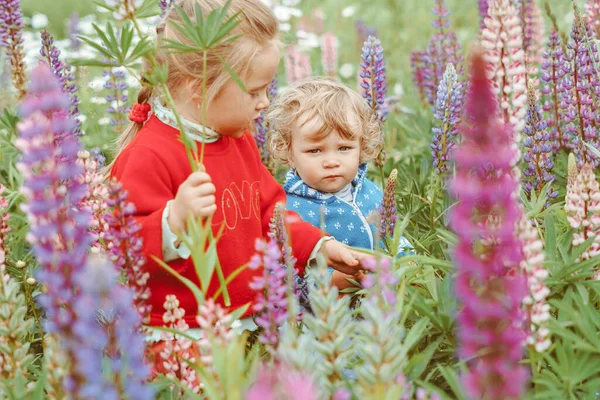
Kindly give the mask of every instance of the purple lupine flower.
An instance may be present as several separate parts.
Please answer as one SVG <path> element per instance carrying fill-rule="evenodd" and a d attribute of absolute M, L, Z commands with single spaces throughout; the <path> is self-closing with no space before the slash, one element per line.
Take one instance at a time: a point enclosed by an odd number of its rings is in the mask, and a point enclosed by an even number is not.
<path fill-rule="evenodd" d="M 486 72 L 485 60 L 480 52 L 476 52 L 471 59 L 471 80 L 466 105 L 466 114 L 472 123 L 460 127 L 465 140 L 455 149 L 456 177 L 451 181 L 450 190 L 459 203 L 451 214 L 451 226 L 459 239 L 454 251 L 454 262 L 457 268 L 456 294 L 462 305 L 458 315 L 459 356 L 466 361 L 467 369 L 464 382 L 467 393 L 470 397 L 493 399 L 520 398 L 527 380 L 526 368 L 519 364 L 523 355 L 526 335 L 521 304 L 527 293 L 526 278 L 517 268 L 523 259 L 522 246 L 514 233 L 516 224 L 522 215 L 517 199 L 518 181 L 511 173 L 516 150 L 510 125 L 499 123 L 497 101 Z"/>
<path fill-rule="evenodd" d="M 19 0 L 5 0 L 0 3 L 0 47 L 4 47 L 6 52 L 6 59 L 10 62 L 12 81 L 14 86 L 18 92 L 18 98 L 22 99 L 26 94 L 25 84 L 26 80 L 25 73 L 25 64 L 24 60 L 25 54 L 23 47 L 22 31 L 23 27 L 22 14 L 19 4 Z"/>
<path fill-rule="evenodd" d="M 488 15 L 488 1 L 490 0 L 478 0 L 479 5 L 480 23 L 480 29 L 483 29 L 485 26 L 484 20 Z"/>
<path fill-rule="evenodd" d="M 419 97 L 423 105 L 427 104 L 427 93 L 425 87 L 425 79 L 423 75 L 424 70 L 426 67 L 425 61 L 426 55 L 426 51 L 415 50 L 411 52 L 411 66 L 413 82 L 419 94 Z"/>
<path fill-rule="evenodd" d="M 272 163 L 271 161 L 271 157 L 268 146 L 267 134 L 269 130 L 267 123 L 264 118 L 264 110 L 261 110 L 259 117 L 255 121 L 255 131 L 254 136 L 259 152 L 261 159 L 261 161 L 269 170 Z"/>
<path fill-rule="evenodd" d="M 585 4 L 584 3 L 584 7 L 586 14 L 586 23 L 590 24 L 591 29 L 590 34 L 594 35 L 596 38 L 600 38 L 600 0 L 587 0 Z"/>
<path fill-rule="evenodd" d="M 528 108 L 526 117 L 524 130 L 525 138 L 522 145 L 527 149 L 523 159 L 527 164 L 523 172 L 525 179 L 524 189 L 529 196 L 533 190 L 539 197 L 544 186 L 548 183 L 554 181 L 555 177 L 552 173 L 554 165 L 552 158 L 552 149 L 550 133 L 546 129 L 546 123 L 543 119 L 537 99 L 534 87 L 533 81 L 530 81 L 528 91 Z M 550 187 L 547 192 L 548 198 L 553 199 L 559 194 Z M 548 200 L 545 207 L 549 206 Z"/>
<path fill-rule="evenodd" d="M 75 284 L 82 293 L 72 306 L 79 317 L 73 321 L 73 330 L 81 339 L 81 345 L 74 351 L 79 367 L 86 380 L 80 391 L 81 398 L 120 399 L 124 398 L 139 399 L 154 399 L 154 389 L 145 383 L 150 377 L 151 371 L 144 358 L 145 342 L 144 335 L 135 328 L 141 325 L 140 318 L 133 305 L 133 292 L 128 288 L 118 284 L 118 273 L 111 264 L 88 262 L 84 269 L 76 273 Z"/>
<path fill-rule="evenodd" d="M 541 91 L 544 95 L 543 110 L 551 115 L 547 120 L 548 127 L 552 140 L 553 151 L 557 152 L 561 147 L 568 147 L 568 137 L 563 135 L 562 128 L 563 112 L 561 104 L 566 89 L 564 85 L 563 78 L 568 69 L 562 68 L 565 62 L 564 55 L 558 33 L 556 29 L 552 28 L 546 51 L 544 51 L 540 78 L 543 83 Z"/>
<path fill-rule="evenodd" d="M 123 272 L 127 280 L 127 285 L 132 288 L 134 294 L 133 303 L 141 318 L 141 323 L 148 324 L 150 319 L 151 306 L 148 302 L 150 293 L 147 283 L 150 275 L 145 269 L 146 259 L 143 253 L 143 241 L 139 234 L 141 227 L 134 219 L 135 209 L 133 203 L 127 202 L 128 194 L 117 180 L 111 180 L 108 185 L 108 197 L 106 201 L 107 205 L 111 210 L 103 216 L 109 227 L 104 235 L 105 245 L 109 252 L 110 259 L 117 269 Z"/>
<path fill-rule="evenodd" d="M 86 193 L 87 187 L 77 179 L 83 171 L 76 161 L 81 146 L 73 134 L 66 134 L 56 146 L 54 131 L 72 132 L 75 123 L 68 117 L 69 99 L 61 90 L 59 82 L 47 65 L 40 63 L 32 72 L 29 93 L 21 105 L 20 113 L 23 119 L 18 124 L 19 138 L 15 143 L 22 154 L 18 167 L 24 178 L 22 192 L 26 199 L 25 209 L 31 228 L 27 237 L 34 254 L 41 266 L 37 277 L 39 281 L 46 284 L 47 292 L 39 295 L 39 302 L 46 312 L 46 332 L 58 335 L 64 351 L 70 362 L 70 368 L 64 386 L 71 394 L 80 395 L 85 380 L 87 364 L 81 364 L 76 356 L 86 349 L 82 346 L 84 333 L 73 328 L 79 316 L 74 308 L 82 294 L 75 277 L 84 267 L 91 241 L 88 226 L 91 218 L 88 211 L 76 208 Z"/>
<path fill-rule="evenodd" d="M 392 237 L 394 233 L 395 224 L 397 216 L 397 208 L 395 198 L 395 191 L 397 176 L 397 170 L 393 169 L 389 176 L 384 191 L 383 200 L 379 210 L 381 218 L 380 234 L 382 238 L 387 237 Z"/>
<path fill-rule="evenodd" d="M 81 40 L 77 37 L 81 34 L 79 15 L 76 11 L 73 11 L 67 25 L 68 37 L 70 42 L 70 46 L 73 51 L 78 51 L 81 46 Z"/>
<path fill-rule="evenodd" d="M 594 67 L 600 62 L 597 48 L 589 36 L 585 26 L 577 11 L 571 34 L 571 39 L 567 44 L 567 53 L 563 56 L 566 62 L 563 68 L 568 69 L 563 79 L 563 83 L 566 89 L 561 106 L 566 109 L 563 115 L 563 125 L 565 133 L 570 135 L 570 147 L 574 149 L 579 165 L 588 162 L 596 166 L 600 163 L 599 159 L 582 144 L 586 142 L 595 147 L 600 146 L 597 131 L 599 125 L 597 112 L 594 102 L 594 96 L 600 85 L 598 74 Z"/>
<path fill-rule="evenodd" d="M 115 126 L 116 131 L 121 132 L 128 123 L 128 115 L 131 107 L 127 105 L 129 99 L 128 92 L 128 86 L 125 77 L 125 70 L 118 68 L 112 68 L 103 72 L 103 76 L 107 78 L 102 87 L 108 91 L 105 98 L 109 105 L 106 112 L 111 115 L 110 122 L 110 126 Z"/>
<path fill-rule="evenodd" d="M 444 0 L 435 0 L 432 10 L 435 17 L 433 24 L 435 31 L 434 35 L 430 38 L 426 51 L 422 52 L 415 52 L 413 56 L 413 77 L 420 77 L 427 102 L 434 107 L 437 94 L 438 87 L 445 71 L 446 65 L 449 63 L 454 65 L 459 75 L 461 75 L 463 70 L 463 58 L 461 54 L 461 47 L 459 43 L 455 32 L 447 29 L 450 26 L 448 18 L 449 13 L 446 7 Z"/>
<path fill-rule="evenodd" d="M 360 52 L 364 43 L 369 36 L 377 37 L 378 35 L 377 29 L 374 27 L 366 25 L 364 20 L 359 18 L 355 20 L 355 26 L 357 37 L 357 44 L 359 52 Z"/>
<path fill-rule="evenodd" d="M 380 121 L 385 122 L 387 116 L 382 109 L 386 96 L 386 86 L 385 63 L 380 41 L 375 36 L 369 36 L 363 46 L 361 56 L 360 73 L 362 93 L 363 97 L 367 100 L 371 108 L 376 114 Z"/>
<path fill-rule="evenodd" d="M 527 66 L 528 72 L 526 76 L 526 85 L 528 85 L 529 76 L 534 77 L 538 74 L 537 65 L 541 64 L 542 52 L 542 45 L 544 38 L 544 32 L 545 26 L 540 8 L 535 0 L 516 0 L 515 3 L 521 23 L 523 35 L 522 48 L 525 54 L 525 63 Z"/>
<path fill-rule="evenodd" d="M 158 0 L 159 6 L 161 10 L 161 12 L 160 17 L 163 18 L 170 9 L 172 6 L 174 2 L 174 0 Z"/>
<path fill-rule="evenodd" d="M 267 91 L 269 98 L 269 99 L 271 102 L 277 97 L 278 93 L 278 82 L 276 78 L 274 78 L 269 85 Z"/>
<path fill-rule="evenodd" d="M 437 173 L 441 174 L 448 170 L 448 162 L 450 159 L 450 155 L 456 144 L 455 142 L 458 134 L 458 126 L 462 114 L 463 100 L 463 85 L 458 79 L 455 68 L 452 64 L 448 64 L 439 86 L 435 104 L 434 115 L 435 119 L 439 121 L 437 125 L 432 128 L 433 134 L 432 145 L 431 143 L 433 163 Z"/>
<path fill-rule="evenodd" d="M 54 40 L 47 30 L 43 29 L 41 32 L 42 46 L 40 52 L 41 55 L 46 58 L 46 61 L 61 84 L 61 88 L 66 95 L 70 97 L 70 115 L 76 125 L 74 130 L 74 134 L 79 135 L 81 134 L 80 126 L 81 122 L 79 119 L 79 99 L 76 94 L 77 88 L 75 84 L 75 78 L 73 73 L 69 71 L 70 67 L 61 61 L 59 57 L 61 53 L 53 44 Z"/>
<path fill-rule="evenodd" d="M 279 333 L 278 328 L 285 322 L 288 317 L 288 308 L 286 295 L 287 289 L 285 281 L 286 279 L 286 271 L 281 260 L 281 252 L 277 243 L 274 239 L 270 239 L 267 244 L 266 240 L 257 239 L 255 248 L 257 252 L 251 259 L 248 265 L 250 269 L 257 270 L 263 267 L 263 275 L 254 277 L 254 280 L 249 284 L 250 288 L 257 292 L 257 299 L 253 309 L 257 312 L 261 313 L 255 320 L 256 324 L 264 329 L 264 331 L 259 339 L 266 347 L 271 354 L 275 355 L 279 342 Z"/>

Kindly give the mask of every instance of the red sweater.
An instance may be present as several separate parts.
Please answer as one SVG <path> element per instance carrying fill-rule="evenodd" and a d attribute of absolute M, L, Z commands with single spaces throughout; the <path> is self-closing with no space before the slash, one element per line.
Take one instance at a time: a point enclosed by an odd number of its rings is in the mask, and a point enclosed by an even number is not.
<path fill-rule="evenodd" d="M 161 326 L 166 294 L 175 294 L 186 312 L 185 319 L 190 326 L 196 327 L 197 304 L 191 291 L 149 257 L 153 254 L 162 260 L 162 216 L 166 203 L 175 197 L 178 188 L 192 172 L 184 147 L 179 138 L 179 131 L 169 126 L 152 116 L 128 146 L 118 156 L 110 174 L 121 182 L 129 194 L 129 199 L 136 207 L 136 218 L 142 227 L 141 231 L 147 263 L 146 267 L 150 275 L 148 285 L 151 292 L 150 302 L 152 309 L 150 325 Z M 217 235 L 220 225 L 225 224 L 225 228 L 217 247 L 221 267 L 226 277 L 243 264 L 247 263 L 253 254 L 256 238 L 266 237 L 276 203 L 285 202 L 286 198 L 284 191 L 261 162 L 255 140 L 247 131 L 240 139 L 223 137 L 216 142 L 205 145 L 204 165 L 216 188 L 216 198 L 217 210 L 213 218 L 213 232 Z M 290 225 L 290 235 L 299 273 L 302 274 L 311 252 L 322 235 L 321 231 L 305 221 Z M 247 286 L 254 276 L 263 273 L 247 268 L 228 285 L 233 310 L 255 300 L 255 293 Z M 186 260 L 179 259 L 169 263 L 172 268 L 199 286 L 191 256 Z M 206 296 L 211 297 L 219 287 L 215 272 Z M 253 313 L 250 307 L 245 316 Z M 221 295 L 218 301 L 223 305 Z"/>

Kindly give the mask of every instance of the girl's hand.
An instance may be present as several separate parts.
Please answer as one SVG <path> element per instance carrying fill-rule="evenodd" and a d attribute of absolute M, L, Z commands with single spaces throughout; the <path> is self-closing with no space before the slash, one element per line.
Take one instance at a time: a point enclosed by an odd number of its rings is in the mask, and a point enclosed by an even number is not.
<path fill-rule="evenodd" d="M 323 243 L 321 250 L 326 258 L 327 265 L 345 274 L 354 275 L 360 270 L 360 260 L 368 255 L 367 254 L 358 252 L 351 249 L 346 245 L 335 240 L 328 240 Z"/>
<path fill-rule="evenodd" d="M 213 215 L 217 208 L 216 204 L 215 193 L 216 189 L 207 173 L 201 169 L 191 174 L 179 187 L 175 198 L 171 204 L 169 212 L 168 221 L 169 226 L 175 234 L 180 234 L 186 232 L 186 225 L 190 214 L 195 218 L 200 218 L 205 219 Z"/>

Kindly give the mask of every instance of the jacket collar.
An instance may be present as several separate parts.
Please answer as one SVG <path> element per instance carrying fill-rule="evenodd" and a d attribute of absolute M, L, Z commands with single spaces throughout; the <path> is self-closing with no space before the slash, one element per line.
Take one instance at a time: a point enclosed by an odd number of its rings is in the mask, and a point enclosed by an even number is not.
<path fill-rule="evenodd" d="M 290 169 L 286 175 L 286 180 L 283 187 L 286 192 L 287 193 L 315 200 L 324 200 L 331 197 L 310 187 L 300 178 L 295 169 Z M 360 190 L 366 176 L 367 168 L 366 162 L 359 165 L 356 177 L 352 180 L 353 188 L 353 194 Z"/>

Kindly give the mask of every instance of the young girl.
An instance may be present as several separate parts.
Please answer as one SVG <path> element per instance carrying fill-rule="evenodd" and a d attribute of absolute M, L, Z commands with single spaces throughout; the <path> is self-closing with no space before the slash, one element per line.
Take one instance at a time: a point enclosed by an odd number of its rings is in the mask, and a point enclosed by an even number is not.
<path fill-rule="evenodd" d="M 383 197 L 380 189 L 366 177 L 367 162 L 375 158 L 381 148 L 381 126 L 365 100 L 356 92 L 333 79 L 313 77 L 297 83 L 280 94 L 269 112 L 268 118 L 273 129 L 269 142 L 272 156 L 291 168 L 286 177 L 284 188 L 287 194 L 287 208 L 299 213 L 302 218 L 316 226 L 321 224 L 321 208 L 324 212 L 324 229 L 338 240 L 355 247 L 373 249 L 376 236 L 375 226 L 367 222 L 369 215 L 377 211 Z M 341 289 L 351 286 L 346 279 L 348 275 L 331 269 L 331 284 Z M 401 247 L 411 247 L 407 240 L 402 237 Z"/>
<path fill-rule="evenodd" d="M 176 294 L 185 313 L 185 320 L 192 327 L 196 327 L 197 304 L 192 293 L 182 283 L 152 260 L 151 255 L 164 260 L 177 272 L 199 285 L 189 250 L 179 242 L 177 235 L 186 231 L 186 222 L 191 214 L 198 219 L 211 217 L 215 235 L 224 225 L 224 231 L 217 245 L 219 260 L 225 276 L 248 262 L 253 254 L 256 238 L 266 237 L 276 203 L 285 201 L 285 193 L 261 163 L 256 144 L 249 130 L 261 111 L 269 106 L 266 90 L 275 75 L 279 62 L 278 24 L 271 10 L 260 0 L 233 0 L 228 11 L 229 16 L 240 11 L 240 23 L 233 32 L 242 35 L 238 39 L 227 43 L 209 53 L 207 65 L 207 97 L 201 98 L 203 54 L 158 51 L 157 58 L 159 65 L 168 65 L 167 85 L 174 101 L 176 111 L 184 118 L 185 131 L 196 143 L 199 151 L 202 142 L 205 146 L 203 170 L 192 173 L 173 114 L 164 101 L 164 93 L 143 87 L 138 95 L 138 104 L 134 105 L 130 119 L 136 122 L 119 139 L 118 155 L 110 168 L 111 176 L 121 181 L 136 209 L 146 256 L 152 309 L 150 325 L 161 326 L 166 295 Z M 353 273 L 358 270 L 361 255 L 339 242 L 323 240 L 323 233 L 308 223 L 296 222 L 290 226 L 293 251 L 301 275 L 307 262 L 321 250 L 325 255 L 329 265 L 344 272 Z M 255 294 L 248 286 L 254 275 L 263 273 L 246 268 L 228 286 L 233 309 L 255 301 Z M 187 39 L 172 25 L 182 23 L 175 11 L 171 11 L 157 30 L 158 40 L 165 39 L 186 43 Z M 198 3 L 205 17 L 211 10 L 224 5 L 225 0 L 183 0 L 176 3 L 195 21 L 194 8 Z M 220 56 L 243 80 L 248 92 L 244 92 L 227 73 L 216 54 Z M 202 101 L 207 101 L 206 135 L 200 123 Z M 208 289 L 206 297 L 211 297 L 220 286 L 215 276 Z M 244 317 L 253 313 L 251 306 Z"/>

